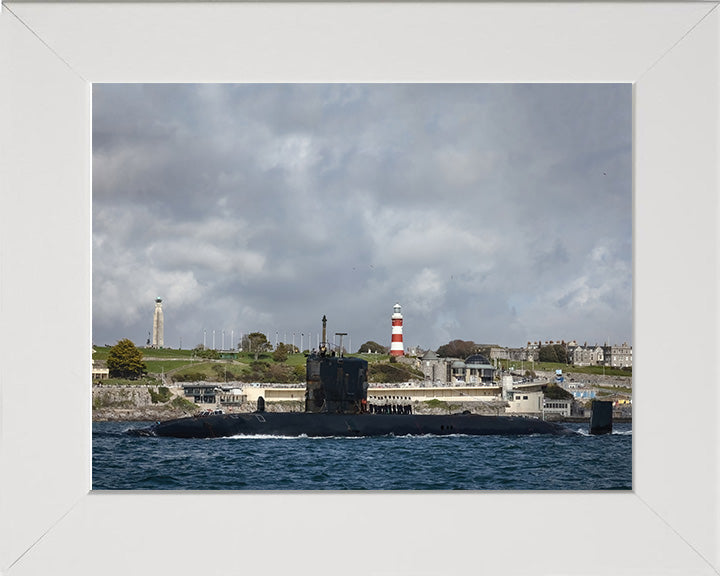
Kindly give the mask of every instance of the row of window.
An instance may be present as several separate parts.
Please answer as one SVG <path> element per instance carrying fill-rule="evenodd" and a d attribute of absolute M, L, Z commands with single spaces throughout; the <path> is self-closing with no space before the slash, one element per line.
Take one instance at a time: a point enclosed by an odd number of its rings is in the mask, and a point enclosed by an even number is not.
<path fill-rule="evenodd" d="M 565 403 L 549 402 L 551 403 L 547 403 L 543 406 L 547 409 L 567 409 L 568 405 L 569 404 Z"/>
<path fill-rule="evenodd" d="M 185 390 L 185 394 L 186 396 L 195 395 L 201 395 L 206 393 L 206 391 L 213 391 L 215 387 L 213 386 L 214 387 L 200 388 L 191 388 L 193 389 L 187 388 Z"/>

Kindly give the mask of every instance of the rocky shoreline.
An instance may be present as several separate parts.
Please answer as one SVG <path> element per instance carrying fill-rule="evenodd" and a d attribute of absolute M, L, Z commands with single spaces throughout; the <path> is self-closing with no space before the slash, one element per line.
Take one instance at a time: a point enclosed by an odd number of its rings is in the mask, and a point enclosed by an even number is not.
<path fill-rule="evenodd" d="M 185 401 L 182 394 L 182 388 L 168 388 L 170 397 L 166 402 L 153 401 L 152 389 L 157 398 L 157 388 L 142 386 L 93 386 L 93 400 L 92 421 L 157 421 L 193 415 L 204 408 Z M 419 414 L 444 414 L 462 412 L 466 410 L 474 414 L 499 415 L 503 414 L 507 403 L 503 401 L 467 401 L 465 402 L 443 402 L 429 405 L 424 402 L 413 403 L 413 412 Z M 267 401 L 265 410 L 271 412 L 302 412 L 305 404 L 301 401 Z M 255 404 L 250 402 L 224 409 L 226 413 L 239 412 L 253 412 L 256 408 Z"/>
<path fill-rule="evenodd" d="M 93 386 L 92 421 L 138 422 L 143 421 L 160 421 L 194 415 L 207 407 L 198 406 L 184 399 L 182 387 L 116 386 L 101 386 Z M 414 414 L 444 414 L 468 411 L 474 414 L 489 415 L 504 415 L 507 402 L 499 400 L 485 401 L 480 400 L 460 402 L 413 402 L 412 407 Z M 302 412 L 305 404 L 299 400 L 293 401 L 266 401 L 266 412 Z M 257 408 L 254 403 L 246 403 L 222 409 L 227 413 L 252 412 Z M 566 421 L 587 421 L 585 417 L 579 418 L 573 417 Z M 566 419 L 554 417 L 559 420 Z"/>

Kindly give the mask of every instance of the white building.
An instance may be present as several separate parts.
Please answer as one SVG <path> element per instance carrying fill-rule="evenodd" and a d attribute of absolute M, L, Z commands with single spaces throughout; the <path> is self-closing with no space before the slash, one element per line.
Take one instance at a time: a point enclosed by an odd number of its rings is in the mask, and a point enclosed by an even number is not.
<path fill-rule="evenodd" d="M 543 406 L 543 416 L 550 414 L 555 414 L 568 417 L 571 416 L 571 409 L 573 400 L 569 399 L 545 399 Z"/>
<path fill-rule="evenodd" d="M 544 395 L 542 390 L 524 390 L 515 388 L 511 396 L 508 400 L 509 405 L 506 409 L 507 414 L 527 415 L 538 416 L 542 414 L 543 410 L 543 401 Z"/>

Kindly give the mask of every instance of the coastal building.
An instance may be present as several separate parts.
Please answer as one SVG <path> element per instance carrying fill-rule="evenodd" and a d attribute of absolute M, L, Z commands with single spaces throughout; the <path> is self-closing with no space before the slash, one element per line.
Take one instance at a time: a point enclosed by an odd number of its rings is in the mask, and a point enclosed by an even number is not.
<path fill-rule="evenodd" d="M 492 361 L 497 359 L 500 360 L 505 360 L 509 359 L 509 349 L 504 347 L 499 346 L 495 344 L 479 344 L 477 347 L 477 351 L 488 357 Z"/>
<path fill-rule="evenodd" d="M 603 348 L 599 346 L 568 346 L 568 353 L 571 363 L 576 366 L 588 366 L 603 365 L 605 357 Z"/>
<path fill-rule="evenodd" d="M 567 349 L 569 358 L 571 363 L 576 366 L 598 366 L 602 365 L 619 368 L 632 367 L 632 347 L 626 343 L 619 345 L 607 345 L 602 346 L 596 345 L 577 345 L 574 341 L 569 343 Z"/>
<path fill-rule="evenodd" d="M 502 397 L 502 389 L 501 385 L 483 386 L 425 386 L 409 383 L 396 385 L 392 384 L 373 384 L 368 389 L 368 401 L 378 404 L 402 404 L 413 402 L 432 400 L 439 400 L 451 402 L 499 401 Z"/>
<path fill-rule="evenodd" d="M 95 381 L 101 380 L 105 380 L 109 378 L 109 369 L 105 366 L 101 365 L 93 360 L 92 365 L 92 380 Z"/>
<path fill-rule="evenodd" d="M 229 390 L 224 389 L 219 394 L 219 402 L 222 406 L 226 406 L 230 407 L 235 406 L 240 406 L 246 403 L 248 398 L 246 394 L 244 394 L 242 388 L 233 388 Z"/>
<path fill-rule="evenodd" d="M 292 401 L 301 402 L 305 397 L 305 385 L 283 384 L 245 384 L 237 382 L 225 385 L 211 382 L 191 382 L 183 384 L 183 393 L 186 398 L 199 405 L 210 405 L 226 407 L 240 406 L 248 402 L 256 403 L 261 395 L 268 402 L 279 401 L 283 402 Z"/>
<path fill-rule="evenodd" d="M 520 361 L 518 362 L 528 361 L 528 350 L 525 348 L 507 348 L 507 359 L 514 361 Z"/>
<path fill-rule="evenodd" d="M 573 340 L 568 342 L 560 341 L 556 343 L 564 346 L 570 364 L 577 366 L 608 366 L 620 368 L 632 368 L 632 347 L 625 342 L 621 346 L 615 345 L 579 345 Z M 508 360 L 514 362 L 538 362 L 540 348 L 545 344 L 539 342 L 528 342 L 526 347 L 516 348 L 505 348 L 494 345 L 482 345 L 477 348 L 484 354 L 489 355 L 490 360 L 488 364 L 496 364 L 501 360 Z M 426 380 L 450 383 L 456 381 L 466 381 L 463 375 L 463 360 L 455 359 L 456 364 L 452 365 L 450 374 L 445 378 L 444 374 L 446 358 L 439 358 L 435 352 L 429 351 L 420 358 L 421 362 L 420 367 L 425 375 Z M 552 345 L 549 340 L 546 345 Z"/>
<path fill-rule="evenodd" d="M 508 401 L 508 406 L 506 409 L 506 414 L 523 415 L 531 415 L 536 416 L 542 413 L 544 395 L 541 389 L 537 390 L 533 389 L 529 390 L 518 389 L 514 389 Z"/>
<path fill-rule="evenodd" d="M 491 384 L 493 380 L 495 369 L 487 358 L 479 354 L 475 354 L 470 356 L 464 360 L 456 360 L 451 363 L 451 383 L 484 384 Z"/>
<path fill-rule="evenodd" d="M 403 335 L 402 331 L 403 323 L 403 318 L 401 312 L 401 306 L 397 302 L 393 309 L 393 313 L 391 317 L 392 329 L 390 356 L 404 356 Z"/>
<path fill-rule="evenodd" d="M 216 404 L 218 392 L 222 390 L 217 384 L 201 382 L 193 382 L 183 385 L 184 396 L 188 398 L 192 398 L 192 401 L 197 404 Z"/>
<path fill-rule="evenodd" d="M 426 351 L 419 346 L 414 346 L 412 347 L 408 347 L 407 351 L 407 355 L 409 356 L 416 357 L 421 357 Z"/>
<path fill-rule="evenodd" d="M 450 364 L 445 358 L 441 358 L 433 351 L 428 351 L 420 358 L 420 369 L 424 375 L 424 379 L 433 383 L 442 384 L 446 384 L 451 381 Z"/>
<path fill-rule="evenodd" d="M 548 415 L 554 415 L 568 417 L 572 415 L 572 410 L 573 400 L 569 399 L 545 399 L 543 405 L 543 418 Z"/>
<path fill-rule="evenodd" d="M 605 358 L 605 364 L 612 367 L 623 368 L 632 368 L 632 348 L 633 347 L 624 342 L 621 346 L 613 345 L 607 345 L 603 347 Z"/>
<path fill-rule="evenodd" d="M 507 375 L 503 377 L 502 389 L 503 391 L 503 398 L 507 400 L 508 404 L 506 411 L 507 414 L 532 416 L 539 417 L 543 414 L 545 402 L 544 393 L 547 382 L 513 382 L 511 376 Z"/>
<path fill-rule="evenodd" d="M 537 361 L 539 357 L 540 341 L 536 342 L 528 342 L 526 348 L 526 356 L 523 360 L 534 362 L 532 361 Z"/>
<path fill-rule="evenodd" d="M 152 348 L 163 348 L 164 332 L 164 324 L 162 306 L 162 299 L 158 296 L 155 301 L 155 307 L 153 321 Z"/>
<path fill-rule="evenodd" d="M 478 354 L 471 355 L 464 360 L 456 358 L 441 358 L 433 351 L 427 351 L 419 360 L 418 368 L 423 372 L 425 381 L 441 385 L 445 384 L 460 385 L 464 384 L 473 385 L 489 385 L 493 383 L 496 369 L 485 356 Z"/>

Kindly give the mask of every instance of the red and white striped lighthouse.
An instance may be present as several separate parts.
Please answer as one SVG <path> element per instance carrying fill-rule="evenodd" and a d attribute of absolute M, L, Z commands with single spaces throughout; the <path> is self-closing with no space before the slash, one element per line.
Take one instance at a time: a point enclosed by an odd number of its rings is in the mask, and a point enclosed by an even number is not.
<path fill-rule="evenodd" d="M 401 312 L 401 306 L 397 303 L 393 309 L 394 312 L 391 317 L 392 321 L 392 336 L 390 352 L 391 356 L 404 356 L 403 337 L 402 332 L 403 318 Z"/>

